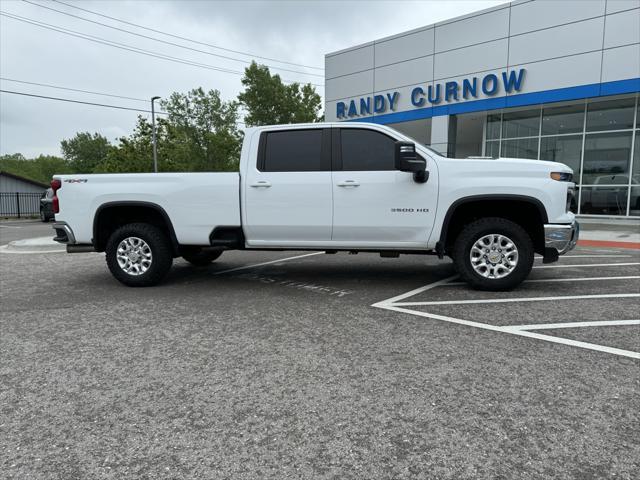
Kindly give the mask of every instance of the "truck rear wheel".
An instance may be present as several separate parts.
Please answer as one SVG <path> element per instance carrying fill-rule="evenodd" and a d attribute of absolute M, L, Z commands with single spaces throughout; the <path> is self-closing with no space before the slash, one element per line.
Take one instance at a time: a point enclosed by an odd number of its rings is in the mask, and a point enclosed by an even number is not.
<path fill-rule="evenodd" d="M 452 254 L 455 266 L 461 278 L 478 290 L 503 291 L 512 289 L 519 285 L 529 274 L 533 265 L 534 255 L 534 248 L 531 238 L 523 228 L 517 224 L 504 218 L 492 217 L 477 220 L 466 226 L 455 241 Z"/>
<path fill-rule="evenodd" d="M 191 264 L 197 267 L 205 267 L 209 265 L 214 261 L 222 255 L 222 251 L 207 251 L 200 249 L 196 249 L 182 252 L 182 258 Z"/>
<path fill-rule="evenodd" d="M 157 227 L 143 223 L 131 223 L 123 226 L 114 231 L 108 239 L 105 251 L 107 265 L 113 276 L 123 284 L 133 287 L 143 287 L 156 285 L 164 279 L 171 267 L 173 260 L 170 242 L 166 235 Z"/>

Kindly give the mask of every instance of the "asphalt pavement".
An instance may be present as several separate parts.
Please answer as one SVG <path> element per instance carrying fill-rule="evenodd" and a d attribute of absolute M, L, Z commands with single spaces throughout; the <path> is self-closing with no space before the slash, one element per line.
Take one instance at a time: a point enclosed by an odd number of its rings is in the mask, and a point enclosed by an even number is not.
<path fill-rule="evenodd" d="M 44 223 L 39 220 L 4 220 L 0 221 L 0 245 L 5 245 L 12 241 L 49 235 L 54 236 L 54 232 L 52 228 L 52 222 Z"/>
<path fill-rule="evenodd" d="M 227 478 L 232 479 L 299 478 L 568 479 L 637 478 L 640 470 L 640 331 L 638 308 L 640 292 L 640 251 L 578 248 L 555 265 L 542 265 L 539 258 L 528 282 L 509 293 L 476 292 L 458 282 L 450 261 L 422 256 L 330 255 L 305 252 L 226 252 L 212 267 L 197 269 L 178 259 L 164 285 L 135 290 L 118 284 L 109 274 L 102 254 L 0 254 L 0 477 L 11 479 Z"/>

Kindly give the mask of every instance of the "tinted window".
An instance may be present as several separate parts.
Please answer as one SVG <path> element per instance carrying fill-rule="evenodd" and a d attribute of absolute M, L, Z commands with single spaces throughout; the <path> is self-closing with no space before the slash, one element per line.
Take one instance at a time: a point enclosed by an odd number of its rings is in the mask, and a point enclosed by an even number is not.
<path fill-rule="evenodd" d="M 395 170 L 394 161 L 395 141 L 389 137 L 381 133 L 370 130 L 354 129 L 341 129 L 341 147 L 342 169 L 346 171 L 374 171 Z"/>
<path fill-rule="evenodd" d="M 318 171 L 327 170 L 323 164 L 322 140 L 323 132 L 321 128 L 311 130 L 295 130 L 275 132 L 267 132 L 264 149 L 264 167 L 260 170 L 269 172 L 306 171 Z"/>

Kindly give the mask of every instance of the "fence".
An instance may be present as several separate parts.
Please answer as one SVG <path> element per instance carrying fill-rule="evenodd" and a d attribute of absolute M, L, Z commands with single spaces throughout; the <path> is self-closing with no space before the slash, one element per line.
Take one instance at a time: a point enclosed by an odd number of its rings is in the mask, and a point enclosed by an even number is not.
<path fill-rule="evenodd" d="M 38 215 L 40 211 L 40 199 L 42 195 L 41 193 L 21 193 L 17 192 L 5 193 L 0 193 L 0 217 L 19 217 Z"/>

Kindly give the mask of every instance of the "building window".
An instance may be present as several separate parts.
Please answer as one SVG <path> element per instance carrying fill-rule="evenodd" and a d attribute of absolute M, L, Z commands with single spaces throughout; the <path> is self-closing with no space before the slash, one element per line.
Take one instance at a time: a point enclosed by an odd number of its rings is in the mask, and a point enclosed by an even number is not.
<path fill-rule="evenodd" d="M 589 102 L 587 109 L 587 122 L 586 129 L 588 132 L 595 131 L 618 130 L 629 129 L 633 128 L 634 120 L 635 98 L 629 98 L 627 99 Z"/>
<path fill-rule="evenodd" d="M 538 159 L 538 137 L 530 137 L 532 138 L 509 139 L 502 139 L 502 157 L 508 157 L 517 158 L 534 159 Z"/>
<path fill-rule="evenodd" d="M 636 216 L 640 216 L 640 187 L 635 186 L 630 189 L 630 204 L 629 202 L 630 215 Z"/>
<path fill-rule="evenodd" d="M 632 173 L 633 179 L 634 180 L 633 184 L 640 185 L 640 129 L 635 134 L 635 143 L 634 147 L 635 147 L 634 153 Z"/>
<path fill-rule="evenodd" d="M 584 117 L 585 109 L 583 104 L 556 107 L 544 108 L 542 116 L 542 135 L 568 134 L 571 133 L 582 133 L 584 126 Z"/>
<path fill-rule="evenodd" d="M 628 190 L 628 186 L 607 186 L 603 187 L 583 187 L 581 191 L 580 213 L 584 214 L 602 214 L 619 216 L 626 215 Z"/>
<path fill-rule="evenodd" d="M 581 133 L 580 135 L 568 135 L 543 137 L 541 138 L 539 159 L 553 161 L 566 164 L 574 170 L 574 178 L 580 179 L 580 169 L 582 149 L 582 143 L 583 137 Z"/>
<path fill-rule="evenodd" d="M 501 114 L 494 115 L 492 114 L 487 116 L 487 120 L 486 137 L 488 139 L 496 139 L 496 140 L 500 138 L 501 120 Z"/>
<path fill-rule="evenodd" d="M 629 178 L 629 165 L 631 156 L 632 132 L 609 133 L 587 134 L 585 141 L 583 165 L 582 184 L 587 185 L 609 184 L 613 185 L 628 184 Z"/>
<path fill-rule="evenodd" d="M 494 141 L 487 141 L 485 147 L 485 151 L 484 155 L 490 157 L 494 158 L 498 158 L 500 156 L 499 152 L 500 148 L 500 142 L 496 140 Z"/>
<path fill-rule="evenodd" d="M 558 105 L 553 104 L 531 109 L 504 110 L 500 113 L 491 112 L 486 118 L 484 149 L 485 155 L 493 157 L 512 157 L 547 160 L 564 163 L 574 170 L 574 178 L 577 185 L 577 195 L 572 210 L 579 214 L 590 215 L 640 216 L 640 101 L 637 94 L 617 98 L 580 100 L 572 104 Z"/>
<path fill-rule="evenodd" d="M 539 134 L 540 113 L 539 108 L 535 110 L 529 110 L 506 113 L 503 114 L 502 127 L 502 138 L 512 138 L 538 136 Z"/>

